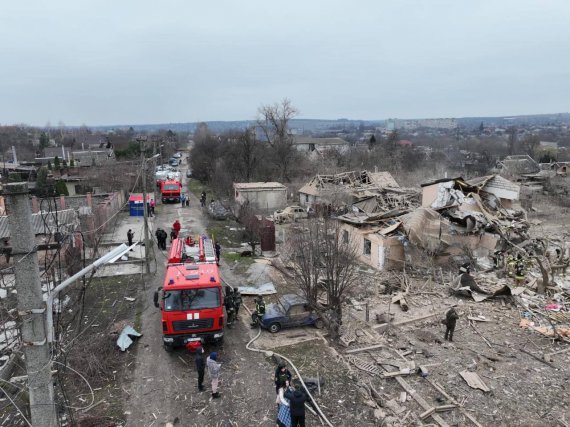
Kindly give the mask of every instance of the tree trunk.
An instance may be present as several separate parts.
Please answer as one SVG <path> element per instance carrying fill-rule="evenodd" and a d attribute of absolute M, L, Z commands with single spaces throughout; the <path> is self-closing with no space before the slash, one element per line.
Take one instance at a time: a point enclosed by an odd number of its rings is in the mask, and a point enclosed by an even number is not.
<path fill-rule="evenodd" d="M 542 284 L 537 285 L 537 293 L 540 294 L 544 294 L 549 284 L 549 275 L 547 270 L 544 266 L 540 258 L 538 257 L 534 257 L 536 260 L 538 264 L 541 271 L 542 277 Z"/>

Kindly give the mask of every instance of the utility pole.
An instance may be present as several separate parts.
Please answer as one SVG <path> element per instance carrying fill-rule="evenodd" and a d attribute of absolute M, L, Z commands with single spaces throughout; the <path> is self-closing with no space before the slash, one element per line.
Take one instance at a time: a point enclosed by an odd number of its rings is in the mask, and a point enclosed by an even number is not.
<path fill-rule="evenodd" d="M 146 137 L 138 137 L 139 147 L 141 155 L 142 177 L 143 204 L 144 226 L 144 235 L 145 255 L 146 273 L 150 275 L 150 260 L 149 262 L 150 250 L 151 250 L 150 245 L 148 229 L 148 207 L 147 203 L 146 180 L 146 162 L 144 150 L 144 142 L 146 141 Z"/>
<path fill-rule="evenodd" d="M 37 253 L 27 183 L 19 182 L 4 185 L 4 189 L 7 196 L 8 222 L 10 230 L 12 251 L 14 258 L 15 284 L 17 292 L 18 312 L 22 320 L 21 330 L 27 375 L 31 417 L 31 422 L 34 427 L 55 427 L 57 423 L 49 350 L 46 338 L 45 317 L 46 308 L 42 296 Z"/>

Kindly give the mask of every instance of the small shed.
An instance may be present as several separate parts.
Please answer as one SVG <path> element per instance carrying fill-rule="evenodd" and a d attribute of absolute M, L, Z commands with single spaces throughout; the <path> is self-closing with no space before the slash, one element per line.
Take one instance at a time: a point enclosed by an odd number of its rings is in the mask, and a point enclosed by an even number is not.
<path fill-rule="evenodd" d="M 256 182 L 252 183 L 233 183 L 234 190 L 235 202 L 241 205 L 247 205 L 257 210 L 267 213 L 271 213 L 276 210 L 284 208 L 287 204 L 287 187 L 280 183 L 276 182 Z"/>
<path fill-rule="evenodd" d="M 143 194 L 139 193 L 134 193 L 130 195 L 128 202 L 129 204 L 129 216 L 144 216 Z M 152 194 L 147 194 L 147 203 L 149 203 L 153 198 Z"/>

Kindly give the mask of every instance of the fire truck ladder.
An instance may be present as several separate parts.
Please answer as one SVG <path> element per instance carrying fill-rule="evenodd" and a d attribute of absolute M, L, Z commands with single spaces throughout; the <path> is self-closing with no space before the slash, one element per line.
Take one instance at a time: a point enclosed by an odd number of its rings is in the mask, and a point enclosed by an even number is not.
<path fill-rule="evenodd" d="M 208 263 L 215 263 L 216 259 L 214 245 L 213 241 L 209 238 L 201 235 L 200 240 L 200 261 Z"/>

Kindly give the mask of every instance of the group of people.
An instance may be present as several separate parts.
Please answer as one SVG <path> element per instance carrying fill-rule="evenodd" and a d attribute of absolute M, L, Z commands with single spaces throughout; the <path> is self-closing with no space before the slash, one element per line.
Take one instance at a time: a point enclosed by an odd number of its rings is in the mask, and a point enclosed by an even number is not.
<path fill-rule="evenodd" d="M 168 237 L 168 235 L 165 230 L 159 227 L 156 231 L 155 234 L 157 240 L 158 246 L 158 248 L 162 250 L 166 250 L 166 241 Z"/>
<path fill-rule="evenodd" d="M 292 376 L 285 363 L 280 362 L 276 369 L 274 379 L 276 390 L 277 417 L 276 422 L 279 427 L 305 427 L 305 404 L 309 399 L 297 381 L 294 387 L 291 384 Z"/>
<path fill-rule="evenodd" d="M 219 376 L 221 367 L 221 363 L 217 363 L 217 352 L 211 352 L 205 361 L 204 356 L 204 348 L 201 346 L 197 348 L 195 356 L 195 363 L 198 374 L 198 389 L 201 393 L 206 388 L 203 386 L 205 371 L 207 368 L 211 384 L 212 393 L 211 391 L 212 398 L 217 398 L 222 397 L 218 391 Z"/>
<path fill-rule="evenodd" d="M 232 325 L 236 321 L 242 301 L 241 293 L 240 293 L 238 288 L 236 287 L 232 289 L 230 286 L 226 286 L 226 290 L 224 300 L 224 304 L 226 309 L 227 317 L 227 323 L 228 327 Z"/>
<path fill-rule="evenodd" d="M 189 207 L 189 196 L 185 194 L 187 193 L 182 193 L 180 197 L 181 207 Z"/>

